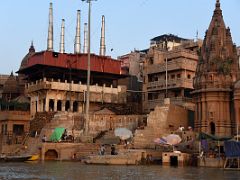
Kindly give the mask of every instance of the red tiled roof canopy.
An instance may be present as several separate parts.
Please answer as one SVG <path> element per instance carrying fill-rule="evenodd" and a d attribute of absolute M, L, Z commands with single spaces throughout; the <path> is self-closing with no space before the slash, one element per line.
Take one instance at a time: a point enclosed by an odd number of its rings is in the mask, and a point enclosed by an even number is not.
<path fill-rule="evenodd" d="M 78 70 L 87 70 L 87 54 L 71 54 L 63 53 L 63 54 L 55 52 L 47 51 L 42 51 L 44 52 L 40 52 L 36 53 L 30 57 L 29 57 L 27 66 L 23 69 L 27 69 L 33 66 L 38 64 L 42 65 L 51 66 L 62 68 L 66 68 L 68 69 L 70 68 Z M 93 54 L 91 54 L 91 71 L 107 73 L 115 74 L 120 75 L 121 73 L 121 61 L 118 61 L 106 56 L 100 56 Z"/>

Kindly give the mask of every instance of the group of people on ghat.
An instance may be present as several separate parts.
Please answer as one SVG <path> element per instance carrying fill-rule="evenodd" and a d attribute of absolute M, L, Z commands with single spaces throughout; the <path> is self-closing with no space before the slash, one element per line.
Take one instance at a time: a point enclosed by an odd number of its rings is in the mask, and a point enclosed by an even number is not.
<path fill-rule="evenodd" d="M 105 145 L 102 145 L 100 146 L 99 155 L 105 155 L 106 150 Z M 111 153 L 109 154 L 113 155 L 117 155 L 118 153 L 117 154 L 115 145 L 111 145 Z"/>

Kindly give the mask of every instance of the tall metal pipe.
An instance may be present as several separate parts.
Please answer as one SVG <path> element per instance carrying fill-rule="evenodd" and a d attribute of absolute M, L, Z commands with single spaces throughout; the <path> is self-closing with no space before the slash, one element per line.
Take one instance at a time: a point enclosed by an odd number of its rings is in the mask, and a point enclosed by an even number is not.
<path fill-rule="evenodd" d="M 60 48 L 59 52 L 61 53 L 65 53 L 65 21 L 66 20 L 62 19 L 61 31 L 60 40 Z"/>
<path fill-rule="evenodd" d="M 80 22 L 81 24 L 80 15 L 80 10 L 78 10 L 77 13 L 77 20 L 76 33 L 75 40 L 74 49 L 74 53 L 77 54 L 81 53 L 81 37 Z"/>
<path fill-rule="evenodd" d="M 100 47 L 100 54 L 99 52 L 100 56 L 105 56 L 106 55 L 106 51 L 105 38 L 105 17 L 103 14 L 102 19 L 102 23 L 101 32 Z"/>
<path fill-rule="evenodd" d="M 49 12 L 49 20 L 48 33 L 47 46 L 47 50 L 49 51 L 53 51 L 53 10 L 52 3 L 50 3 Z"/>
<path fill-rule="evenodd" d="M 84 40 L 83 53 L 88 53 L 88 24 L 86 23 L 84 23 Z"/>

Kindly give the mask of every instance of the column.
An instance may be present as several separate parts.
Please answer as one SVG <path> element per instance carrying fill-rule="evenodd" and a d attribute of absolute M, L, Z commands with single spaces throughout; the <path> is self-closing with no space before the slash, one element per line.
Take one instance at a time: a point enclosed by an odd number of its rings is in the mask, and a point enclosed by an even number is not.
<path fill-rule="evenodd" d="M 54 99 L 54 112 L 57 112 L 57 99 Z"/>
<path fill-rule="evenodd" d="M 78 103 L 78 111 L 76 111 L 82 113 L 83 111 L 83 104 L 79 102 Z"/>
<path fill-rule="evenodd" d="M 66 101 L 64 100 L 62 100 L 62 112 L 66 111 L 65 110 L 65 107 Z"/>
<path fill-rule="evenodd" d="M 40 112 L 44 111 L 42 110 L 43 106 L 42 103 L 43 105 L 43 100 L 41 99 L 42 100 L 38 100 L 38 111 Z"/>
<path fill-rule="evenodd" d="M 31 105 L 30 109 L 31 107 L 31 114 L 35 114 L 35 110 L 34 106 L 35 108 L 34 104 L 34 100 L 33 102 L 31 97 L 31 102 L 30 107 Z"/>
<path fill-rule="evenodd" d="M 73 112 L 73 100 L 70 100 L 70 112 Z"/>
<path fill-rule="evenodd" d="M 45 103 L 45 111 L 48 112 L 49 112 L 49 100 L 50 99 L 46 98 Z"/>

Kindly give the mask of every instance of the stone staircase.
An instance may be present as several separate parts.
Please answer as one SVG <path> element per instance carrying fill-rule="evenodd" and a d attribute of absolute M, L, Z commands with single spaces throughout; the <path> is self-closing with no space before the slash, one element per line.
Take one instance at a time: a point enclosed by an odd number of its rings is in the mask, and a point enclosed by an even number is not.
<path fill-rule="evenodd" d="M 76 113 L 64 112 L 60 112 L 56 113 L 50 122 L 46 124 L 44 128 L 43 128 L 41 132 L 40 137 L 43 137 L 43 135 L 46 135 L 47 139 L 48 140 L 49 140 L 51 135 L 56 127 L 62 127 L 66 129 L 68 135 L 72 135 L 72 130 L 74 126 L 74 116 L 76 116 Z"/>
<path fill-rule="evenodd" d="M 46 135 L 47 139 L 48 140 L 49 140 L 51 135 L 56 127 L 63 127 L 67 129 L 68 130 L 68 134 L 72 134 L 72 129 L 74 125 L 74 116 L 77 114 L 73 113 L 64 112 L 60 112 L 58 113 L 38 113 L 34 119 L 31 125 L 32 129 L 30 130 L 36 130 L 41 133 L 38 133 L 37 137 L 28 137 L 25 142 L 24 147 L 25 145 L 26 149 L 19 148 L 18 151 L 19 154 L 34 154 L 39 153 L 39 148 L 41 147 L 42 143 L 42 139 L 43 135 Z M 36 121 L 38 120 L 39 122 Z"/>
<path fill-rule="evenodd" d="M 30 134 L 31 132 L 32 136 L 36 134 L 35 133 L 39 134 L 44 126 L 52 120 L 55 114 L 55 112 L 37 112 L 33 120 L 30 121 Z"/>
<path fill-rule="evenodd" d="M 118 144 L 120 142 L 119 138 L 114 135 L 114 131 L 112 130 L 108 130 L 110 131 L 105 131 L 103 135 L 100 137 L 99 138 L 95 138 L 95 143 L 102 144 Z"/>
<path fill-rule="evenodd" d="M 134 148 L 140 149 L 144 148 L 149 149 L 155 148 L 154 138 L 155 139 L 160 137 L 164 134 L 166 134 L 170 132 L 166 130 L 169 128 L 167 124 L 167 119 L 169 111 L 169 106 L 165 105 L 167 106 L 156 107 L 155 110 L 150 113 L 147 120 L 147 126 L 144 127 L 144 129 L 138 129 L 135 131 L 134 138 Z"/>

